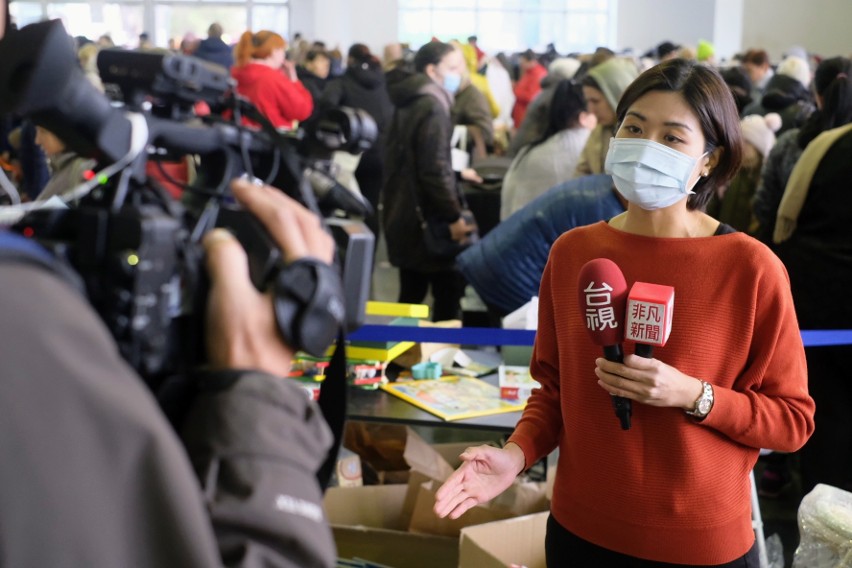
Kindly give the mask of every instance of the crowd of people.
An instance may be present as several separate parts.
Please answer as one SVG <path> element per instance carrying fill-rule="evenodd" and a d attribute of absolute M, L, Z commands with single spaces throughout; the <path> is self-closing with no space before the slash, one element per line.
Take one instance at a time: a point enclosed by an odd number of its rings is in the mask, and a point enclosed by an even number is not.
<path fill-rule="evenodd" d="M 845 55 L 819 56 L 794 47 L 775 65 L 763 49 L 749 49 L 721 65 L 706 41 L 692 47 L 663 42 L 639 57 L 602 48 L 588 54 L 484 53 L 474 35 L 463 41 L 432 41 L 414 50 L 399 44 L 386 47 L 382 60 L 361 42 L 342 53 L 320 41 L 288 40 L 274 30 L 246 31 L 231 45 L 224 41 L 222 25 L 213 23 L 206 38 L 176 48 L 229 70 L 237 89 L 278 129 L 308 128 L 324 110 L 344 105 L 367 111 L 377 124 L 378 140 L 356 163 L 357 187 L 376 212 L 363 220 L 387 245 L 388 259 L 399 270 L 399 302 L 421 303 L 432 293 L 434 320 L 462 319 L 461 300 L 469 285 L 495 315 L 504 316 L 538 295 L 540 310 L 531 373 L 541 383 L 506 448 L 469 448 L 463 465 L 438 493 L 437 514 L 455 516 L 501 492 L 518 474 L 558 447 L 560 461 L 547 537 L 548 561 L 570 555 L 596 565 L 636 566 L 637 561 L 748 567 L 756 554 L 750 520 L 748 475 L 762 450 L 773 450 L 759 485 L 764 496 L 776 496 L 789 485 L 798 467 L 804 493 L 820 482 L 852 490 L 852 388 L 845 365 L 851 346 L 803 347 L 798 329 L 852 328 L 850 304 L 833 296 L 852 284 L 852 160 L 852 61 Z M 667 283 L 678 289 L 677 328 L 667 346 L 650 359 L 630 355 L 617 362 L 602 359 L 577 322 L 577 275 L 584 263 L 599 256 L 616 260 L 629 280 Z M 30 200 L 43 200 L 74 188 L 93 164 L 70 151 L 53 133 L 24 121 L 10 126 L 6 158 L 18 158 L 17 180 Z M 484 235 L 470 217 L 464 189 L 484 185 L 478 163 L 504 166 L 499 186 L 500 222 Z M 635 426 L 630 433 L 616 432 L 611 419 L 610 395 L 633 399 Z M 80 64 L 94 85 L 104 90 L 93 64 L 95 41 L 80 46 Z M 454 254 L 436 253 L 434 240 L 455 243 Z M 464 147 L 452 148 L 458 129 L 464 130 Z M 458 149 L 471 157 L 466 166 L 453 159 Z"/>

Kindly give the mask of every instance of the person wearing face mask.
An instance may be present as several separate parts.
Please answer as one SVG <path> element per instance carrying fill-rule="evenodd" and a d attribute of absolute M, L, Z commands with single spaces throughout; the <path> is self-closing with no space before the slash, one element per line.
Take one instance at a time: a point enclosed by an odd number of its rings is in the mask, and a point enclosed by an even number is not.
<path fill-rule="evenodd" d="M 422 303 L 430 287 L 434 298 L 432 319 L 439 321 L 459 318 L 464 282 L 461 276 L 454 268 L 454 258 L 440 258 L 430 255 L 425 246 L 417 211 L 418 205 L 424 218 L 449 223 L 450 236 L 460 243 L 466 241 L 472 228 L 461 215 L 463 201 L 452 166 L 450 146 L 452 127 L 450 113 L 455 93 L 459 88 L 465 63 L 460 51 L 445 43 L 434 41 L 422 46 L 414 56 L 414 73 L 396 73 L 388 77 L 389 95 L 396 108 L 387 134 L 385 162 L 387 171 L 382 197 L 384 226 L 389 260 L 399 271 L 400 291 L 398 301 L 404 303 Z M 463 172 L 464 177 L 474 177 L 469 173 Z"/>
<path fill-rule="evenodd" d="M 762 448 L 793 451 L 802 446 L 814 430 L 814 403 L 808 392 L 804 352 L 785 268 L 764 244 L 713 219 L 701 211 L 717 185 L 726 183 L 740 166 L 742 147 L 737 110 L 729 89 L 715 69 L 679 58 L 646 70 L 626 89 L 616 109 L 616 134 L 608 150 L 605 167 L 629 207 L 609 220 L 569 230 L 554 243 L 541 283 L 538 327 L 529 370 L 542 387 L 534 391 L 512 436 L 503 449 L 484 446 L 469 448 L 462 454 L 463 464 L 437 492 L 435 514 L 454 518 L 505 490 L 518 475 L 558 447 L 560 451 L 545 544 L 548 566 L 648 567 L 653 566 L 758 566 L 758 551 L 752 526 L 750 473 Z M 589 260 L 608 257 L 619 266 L 629 286 L 638 281 L 673 286 L 676 297 L 669 341 L 646 358 L 635 355 L 633 342 L 624 342 L 624 363 L 606 361 L 585 330 L 585 314 L 579 303 L 578 273 Z M 623 431 L 612 410 L 612 395 L 633 400 L 633 427 Z"/>

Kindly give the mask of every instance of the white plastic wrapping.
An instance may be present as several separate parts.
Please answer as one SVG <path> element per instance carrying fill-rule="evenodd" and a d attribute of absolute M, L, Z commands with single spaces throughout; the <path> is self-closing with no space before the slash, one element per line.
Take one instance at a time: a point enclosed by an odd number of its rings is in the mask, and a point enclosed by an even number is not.
<path fill-rule="evenodd" d="M 820 484 L 803 498 L 798 510 L 798 520 L 800 535 L 800 543 L 794 555 L 793 568 L 841 568 L 852 567 L 852 493 L 828 485 Z"/>

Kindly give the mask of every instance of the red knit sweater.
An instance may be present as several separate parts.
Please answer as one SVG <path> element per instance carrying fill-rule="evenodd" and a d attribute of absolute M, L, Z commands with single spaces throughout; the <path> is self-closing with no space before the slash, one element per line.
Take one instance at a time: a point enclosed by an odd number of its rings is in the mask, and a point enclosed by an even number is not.
<path fill-rule="evenodd" d="M 251 101 L 272 123 L 277 128 L 291 128 L 293 121 L 306 119 L 311 115 L 313 108 L 313 101 L 309 91 L 298 81 L 292 81 L 281 71 L 263 64 L 250 62 L 242 66 L 236 66 L 232 68 L 232 75 L 237 81 L 237 91 Z M 245 120 L 249 124 L 255 125 L 252 121 Z"/>
<path fill-rule="evenodd" d="M 531 365 L 532 374 L 543 386 L 532 395 L 511 440 L 521 447 L 530 465 L 560 447 L 551 514 L 567 529 L 594 544 L 635 557 L 680 564 L 724 564 L 744 554 L 755 541 L 751 523 L 749 475 L 761 447 L 790 452 L 802 446 L 813 430 L 814 404 L 807 391 L 806 363 L 785 268 L 766 247 L 742 233 L 688 239 L 652 238 L 624 233 L 603 222 L 569 231 L 555 242 L 541 282 L 538 329 Z M 675 286 L 675 304 L 671 336 L 665 347 L 655 349 L 653 356 L 686 374 L 714 384 L 715 404 L 708 417 L 700 423 L 677 408 L 658 408 L 634 402 L 632 429 L 621 431 L 608 393 L 597 385 L 594 360 L 603 354 L 589 339 L 578 303 L 577 274 L 584 263 L 599 256 L 613 259 L 621 268 L 629 286 L 638 281 Z M 625 353 L 633 353 L 633 345 L 625 345 Z"/>

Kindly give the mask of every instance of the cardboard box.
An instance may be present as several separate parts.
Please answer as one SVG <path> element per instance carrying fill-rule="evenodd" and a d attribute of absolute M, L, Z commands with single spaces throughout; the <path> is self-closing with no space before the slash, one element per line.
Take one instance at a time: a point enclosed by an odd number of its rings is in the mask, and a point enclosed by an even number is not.
<path fill-rule="evenodd" d="M 513 564 L 530 568 L 546 568 L 545 557 L 545 537 L 546 523 L 549 513 L 544 512 L 531 515 L 467 527 L 461 530 L 459 549 L 459 568 L 505 568 Z"/>
<path fill-rule="evenodd" d="M 409 495 L 414 494 L 414 501 L 408 528 L 410 532 L 445 536 L 457 539 L 464 528 L 472 525 L 476 525 L 514 516 L 511 511 L 500 508 L 494 508 L 487 505 L 481 505 L 473 507 L 467 511 L 458 519 L 440 518 L 436 516 L 433 509 L 435 504 L 435 494 L 441 483 L 434 480 L 429 480 L 415 487 L 410 481 L 409 486 Z M 406 496 L 409 502 L 410 497 Z"/>
<path fill-rule="evenodd" d="M 333 531 L 339 558 L 361 558 L 396 568 L 417 568 L 454 567 L 458 565 L 459 539 L 430 535 L 408 533 L 401 524 L 401 512 L 407 489 L 407 485 L 384 485 L 344 488 L 329 488 L 325 495 L 324 506 Z"/>

